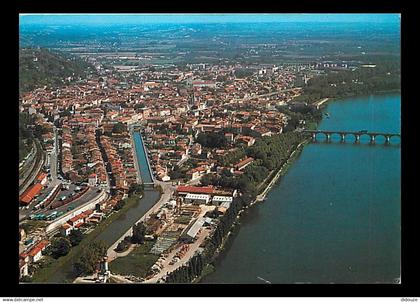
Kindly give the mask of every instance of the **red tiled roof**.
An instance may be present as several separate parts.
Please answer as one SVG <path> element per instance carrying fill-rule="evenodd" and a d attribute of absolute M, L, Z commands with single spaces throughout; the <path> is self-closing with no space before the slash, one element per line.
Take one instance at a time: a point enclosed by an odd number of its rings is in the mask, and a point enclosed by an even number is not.
<path fill-rule="evenodd" d="M 64 229 L 68 229 L 72 227 L 67 223 L 63 224 L 62 227 Z"/>
<path fill-rule="evenodd" d="M 84 224 L 84 222 L 81 222 L 77 224 L 76 223 L 75 228 L 78 228 Z"/>
<path fill-rule="evenodd" d="M 88 216 L 92 214 L 94 211 L 95 210 L 87 210 L 82 213 L 84 216 Z"/>
<path fill-rule="evenodd" d="M 29 251 L 28 254 L 29 255 L 33 257 L 45 248 L 49 243 L 49 241 L 45 240 L 43 240 L 40 242 Z"/>
<path fill-rule="evenodd" d="M 201 193 L 210 194 L 214 193 L 214 188 L 212 187 L 204 187 L 186 186 L 178 186 L 177 189 L 178 192 L 191 193 Z"/>
<path fill-rule="evenodd" d="M 239 168 L 253 161 L 254 159 L 251 157 L 249 157 L 241 161 L 234 166 L 237 168 Z"/>
<path fill-rule="evenodd" d="M 37 177 L 36 179 L 39 181 L 42 181 L 47 175 L 47 173 L 45 173 L 41 172 Z"/>
<path fill-rule="evenodd" d="M 85 215 L 79 214 L 69 219 L 69 221 L 74 223 L 76 221 L 85 217 L 83 216 Z"/>
<path fill-rule="evenodd" d="M 20 200 L 21 202 L 26 204 L 30 203 L 33 198 L 41 191 L 43 187 L 40 183 L 37 183 L 27 189 L 21 196 Z"/>

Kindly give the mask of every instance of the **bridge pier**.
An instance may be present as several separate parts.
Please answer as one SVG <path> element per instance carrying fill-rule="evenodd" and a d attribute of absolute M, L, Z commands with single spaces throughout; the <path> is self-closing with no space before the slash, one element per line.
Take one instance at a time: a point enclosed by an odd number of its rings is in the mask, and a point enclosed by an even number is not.
<path fill-rule="evenodd" d="M 327 133 L 326 136 L 326 141 L 329 142 L 330 142 L 331 136 L 331 134 Z"/>
<path fill-rule="evenodd" d="M 345 143 L 345 133 L 340 133 L 341 139 L 342 144 L 344 141 Z"/>
<path fill-rule="evenodd" d="M 360 135 L 359 134 L 355 134 L 355 143 L 359 143 L 360 139 Z"/>
<path fill-rule="evenodd" d="M 389 135 L 385 135 L 385 143 L 388 144 L 390 143 L 390 136 Z"/>
<path fill-rule="evenodd" d="M 316 133 L 312 133 L 312 140 L 315 141 L 316 141 Z"/>
<path fill-rule="evenodd" d="M 371 144 L 375 143 L 375 141 L 376 135 L 370 135 L 370 142 Z"/>

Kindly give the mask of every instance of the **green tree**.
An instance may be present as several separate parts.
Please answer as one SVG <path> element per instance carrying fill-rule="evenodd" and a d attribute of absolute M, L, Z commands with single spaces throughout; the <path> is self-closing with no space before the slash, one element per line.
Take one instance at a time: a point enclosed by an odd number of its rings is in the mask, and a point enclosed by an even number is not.
<path fill-rule="evenodd" d="M 146 228 L 143 222 L 139 222 L 133 226 L 133 234 L 131 239 L 132 243 L 141 244 L 143 244 L 145 235 L 146 235 Z"/>
<path fill-rule="evenodd" d="M 71 243 L 72 246 L 76 246 L 77 245 L 81 242 L 84 237 L 83 233 L 78 229 L 76 230 L 72 230 L 69 235 L 69 239 Z"/>
<path fill-rule="evenodd" d="M 105 256 L 107 251 L 107 247 L 104 242 L 100 241 L 94 241 L 87 246 L 83 248 L 80 256 L 76 262 L 74 263 L 74 267 L 75 271 L 78 275 L 82 275 L 91 274 L 96 270 L 98 262 Z"/>
<path fill-rule="evenodd" d="M 130 236 L 126 236 L 123 240 L 119 242 L 115 250 L 115 251 L 120 252 L 122 252 L 128 249 L 131 243 L 131 238 Z"/>
<path fill-rule="evenodd" d="M 51 255 L 56 259 L 62 256 L 63 256 L 67 255 L 70 250 L 72 245 L 69 239 L 63 237 L 59 237 L 59 238 L 54 239 L 51 244 L 50 251 L 51 251 Z"/>
<path fill-rule="evenodd" d="M 205 186 L 212 185 L 213 185 L 217 184 L 218 180 L 218 177 L 216 175 L 212 174 L 206 174 L 200 178 L 200 183 Z"/>
<path fill-rule="evenodd" d="M 144 185 L 142 184 L 133 183 L 130 187 L 129 190 L 129 195 L 136 194 L 142 194 L 144 191 Z"/>
<path fill-rule="evenodd" d="M 126 131 L 127 131 L 127 126 L 123 123 L 119 122 L 113 126 L 112 132 L 115 133 L 122 133 Z"/>
<path fill-rule="evenodd" d="M 197 142 L 201 144 L 202 146 L 210 148 L 218 148 L 227 145 L 227 140 L 223 133 L 221 132 L 212 132 L 208 133 L 200 133 L 197 138 Z"/>
<path fill-rule="evenodd" d="M 116 211 L 118 211 L 124 207 L 126 203 L 126 199 L 122 200 L 120 200 L 114 207 L 113 209 Z"/>

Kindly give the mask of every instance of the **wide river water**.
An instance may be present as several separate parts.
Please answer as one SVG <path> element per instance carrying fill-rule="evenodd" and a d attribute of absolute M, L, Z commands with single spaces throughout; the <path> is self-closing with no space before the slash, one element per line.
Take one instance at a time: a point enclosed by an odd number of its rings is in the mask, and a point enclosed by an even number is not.
<path fill-rule="evenodd" d="M 391 139 L 392 145 L 383 145 L 384 139 L 378 137 L 376 145 L 369 145 L 367 137 L 362 137 L 361 144 L 353 144 L 354 138 L 348 136 L 345 143 L 340 143 L 338 137 L 333 137 L 332 143 L 325 143 L 321 137 L 317 143 L 308 144 L 283 178 L 267 195 L 267 200 L 247 210 L 240 219 L 240 226 L 236 228 L 226 247 L 215 263 L 215 271 L 203 279 L 202 283 L 315 283 L 392 283 L 400 277 L 401 205 L 401 160 L 399 139 Z M 371 131 L 400 133 L 400 94 L 384 94 L 345 99 L 329 103 L 323 112 L 329 112 L 330 118 L 324 118 L 317 129 L 358 131 L 364 129 Z"/>

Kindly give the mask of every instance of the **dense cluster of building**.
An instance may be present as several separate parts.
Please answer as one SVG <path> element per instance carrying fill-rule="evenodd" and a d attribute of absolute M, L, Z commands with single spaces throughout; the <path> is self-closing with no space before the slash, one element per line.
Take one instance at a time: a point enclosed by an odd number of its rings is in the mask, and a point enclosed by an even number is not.
<path fill-rule="evenodd" d="M 239 151 L 251 146 L 261 137 L 282 133 L 290 117 L 276 110 L 276 106 L 286 104 L 300 94 L 300 89 L 295 87 L 296 73 L 293 66 L 260 65 L 256 66 L 198 64 L 182 69 L 174 68 L 155 71 L 110 72 L 60 88 L 39 88 L 22 95 L 20 110 L 28 112 L 35 117 L 35 122 L 41 129 L 44 149 L 50 153 L 54 145 L 54 134 L 58 133 L 59 167 L 64 178 L 70 183 L 102 188 L 110 192 L 110 196 L 100 201 L 97 208 L 77 212 L 74 216 L 60 222 L 60 231 L 64 237 L 88 223 L 97 223 L 122 200 L 126 197 L 131 187 L 142 180 L 137 166 L 132 134 L 133 125 L 140 129 L 154 179 L 163 182 L 177 181 L 178 185 L 174 198 L 146 220 L 149 235 L 159 236 L 153 250 L 158 254 L 168 250 L 179 238 L 188 243 L 194 242 L 211 231 L 213 223 L 211 218 L 204 215 L 214 210 L 221 215 L 227 210 L 238 193 L 236 191 L 209 186 L 199 186 L 199 180 L 206 174 L 220 174 L 225 170 L 238 175 L 255 160 Z M 223 138 L 223 144 L 212 146 L 200 140 L 201 135 L 216 134 Z M 42 187 L 42 181 L 28 189 L 21 201 L 29 203 Z M 45 248 L 45 240 L 41 246 L 29 253 L 36 262 L 39 251 Z M 179 259 L 191 253 L 185 245 L 176 254 Z M 21 257 L 23 268 L 29 258 Z M 249 76 L 238 76 L 247 72 Z"/>

